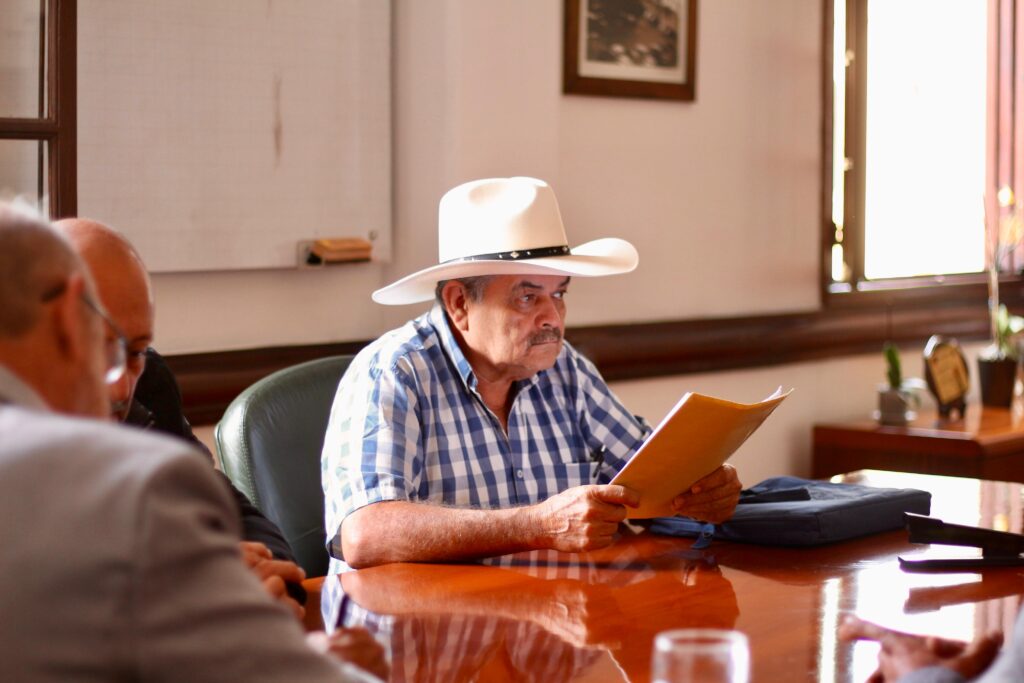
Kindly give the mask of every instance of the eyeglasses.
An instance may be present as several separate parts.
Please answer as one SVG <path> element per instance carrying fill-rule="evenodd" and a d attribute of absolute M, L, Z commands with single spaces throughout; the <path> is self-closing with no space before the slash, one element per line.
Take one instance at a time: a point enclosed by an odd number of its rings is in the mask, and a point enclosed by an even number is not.
<path fill-rule="evenodd" d="M 109 386 L 116 383 L 125 375 L 127 363 L 127 341 L 120 329 L 103 309 L 87 295 L 83 293 L 81 298 L 86 305 L 102 318 L 113 333 L 113 338 L 106 341 L 107 365 L 105 381 Z"/>
<path fill-rule="evenodd" d="M 105 376 L 105 382 L 109 385 L 115 384 L 124 376 L 127 366 L 127 339 L 120 329 L 103 309 L 84 292 L 81 296 L 83 303 L 103 320 L 113 334 L 111 339 L 107 339 L 106 346 L 107 366 Z M 62 283 L 46 291 L 41 298 L 44 303 L 51 301 L 59 296 L 66 290 L 67 282 Z"/>

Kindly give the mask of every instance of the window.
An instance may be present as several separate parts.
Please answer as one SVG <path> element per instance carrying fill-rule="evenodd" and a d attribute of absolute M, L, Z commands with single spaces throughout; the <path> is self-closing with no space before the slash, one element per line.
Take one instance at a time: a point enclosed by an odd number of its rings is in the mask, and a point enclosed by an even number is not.
<path fill-rule="evenodd" d="M 823 276 L 826 302 L 913 299 L 943 301 L 984 297 L 987 235 L 1001 210 L 996 198 L 998 187 L 1011 187 L 1024 198 L 1024 153 L 1017 135 L 1017 101 L 1024 93 L 1015 89 L 1017 71 L 1024 73 L 1023 55 L 1016 50 L 1019 19 L 1014 0 L 826 0 L 826 177 Z M 1003 269 L 1015 270 L 1021 260 L 1011 258 Z"/>
<path fill-rule="evenodd" d="M 75 137 L 76 87 L 75 36 L 76 0 L 4 0 L 4 10 L 0 14 L 0 195 L 19 195 L 35 202 L 43 213 L 54 218 L 74 215 L 76 211 L 76 160 Z"/>

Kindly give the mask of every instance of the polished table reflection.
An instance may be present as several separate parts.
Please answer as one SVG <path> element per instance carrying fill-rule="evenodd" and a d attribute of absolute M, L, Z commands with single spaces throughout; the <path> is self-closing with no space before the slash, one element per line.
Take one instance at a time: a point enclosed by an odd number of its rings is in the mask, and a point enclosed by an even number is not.
<path fill-rule="evenodd" d="M 308 626 L 342 624 L 368 627 L 390 651 L 393 681 L 649 681 L 654 634 L 667 629 L 690 627 L 736 628 L 750 639 L 753 681 L 865 681 L 875 667 L 878 647 L 871 643 L 848 644 L 837 641 L 837 627 L 847 613 L 893 628 L 965 640 L 994 629 L 1012 629 L 1024 587 L 1024 568 L 993 568 L 967 573 L 910 573 L 900 570 L 897 557 L 943 557 L 979 554 L 972 549 L 909 544 L 903 530 L 805 550 L 715 542 L 706 550 L 693 550 L 693 541 L 626 529 L 614 546 L 582 555 L 539 550 L 468 564 L 391 564 L 309 581 Z M 950 522 L 1021 532 L 1022 484 L 865 470 L 845 476 L 844 480 L 878 486 L 911 487 L 932 491 L 932 515 Z"/>

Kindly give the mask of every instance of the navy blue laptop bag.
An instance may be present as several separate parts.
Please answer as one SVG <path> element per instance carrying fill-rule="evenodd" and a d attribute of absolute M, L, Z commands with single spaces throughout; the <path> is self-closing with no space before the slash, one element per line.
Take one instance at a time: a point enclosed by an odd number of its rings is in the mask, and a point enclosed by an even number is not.
<path fill-rule="evenodd" d="M 841 484 L 783 476 L 768 479 L 742 492 L 734 516 L 724 523 L 713 525 L 686 518 L 658 518 L 649 526 L 652 532 L 670 535 L 700 537 L 700 542 L 693 547 L 705 547 L 714 538 L 732 541 L 765 545 L 802 546 L 820 545 L 902 528 L 904 524 L 904 511 L 927 515 L 930 511 L 931 494 L 923 490 L 882 488 L 851 484 Z"/>

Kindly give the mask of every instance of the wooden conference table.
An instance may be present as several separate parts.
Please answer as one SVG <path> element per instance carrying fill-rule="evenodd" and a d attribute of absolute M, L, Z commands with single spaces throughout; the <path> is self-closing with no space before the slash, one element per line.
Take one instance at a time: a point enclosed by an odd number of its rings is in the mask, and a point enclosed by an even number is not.
<path fill-rule="evenodd" d="M 947 556 L 971 554 L 971 549 L 909 544 L 904 530 L 811 549 L 769 548 L 716 541 L 705 551 L 691 550 L 692 540 L 630 533 L 607 549 L 580 555 L 541 551 L 498 558 L 486 564 L 417 565 L 393 564 L 305 582 L 310 594 L 306 618 L 311 628 L 335 621 L 341 607 L 346 625 L 366 625 L 391 649 L 392 681 L 622 681 L 649 682 L 652 642 L 657 631 L 686 627 L 736 628 L 750 638 L 753 681 L 865 681 L 878 661 L 874 643 L 839 643 L 836 630 L 844 616 L 851 613 L 893 628 L 966 640 L 993 629 L 1011 630 L 1024 590 L 1024 568 L 994 568 L 975 573 L 907 573 L 900 570 L 896 556 Z M 932 515 L 947 521 L 1021 532 L 1023 484 L 864 470 L 843 479 L 880 486 L 925 488 L 933 493 Z"/>

